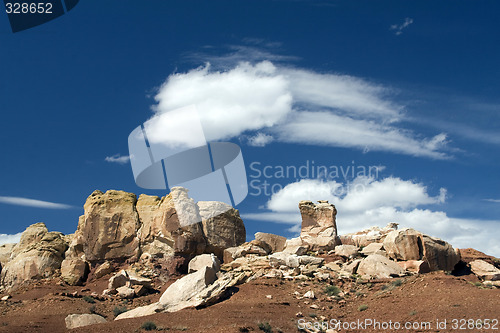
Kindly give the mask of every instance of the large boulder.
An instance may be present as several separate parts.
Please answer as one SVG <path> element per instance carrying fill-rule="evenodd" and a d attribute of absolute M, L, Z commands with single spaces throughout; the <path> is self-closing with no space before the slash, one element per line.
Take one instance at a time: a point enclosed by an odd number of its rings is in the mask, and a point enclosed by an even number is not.
<path fill-rule="evenodd" d="M 81 285 L 87 278 L 89 271 L 89 266 L 87 262 L 83 260 L 79 259 L 66 259 L 62 261 L 61 268 L 61 276 L 64 281 L 70 285 Z"/>
<path fill-rule="evenodd" d="M 224 249 L 238 246 L 244 243 L 246 239 L 246 232 L 244 224 L 239 214 L 239 211 L 222 202 L 210 201 L 201 201 L 197 203 L 202 220 L 203 230 L 207 243 L 206 253 L 213 253 L 222 259 Z"/>
<path fill-rule="evenodd" d="M 354 245 L 359 247 L 363 247 L 367 246 L 372 243 L 378 243 L 383 242 L 387 234 L 393 231 L 398 229 L 398 224 L 391 222 L 386 227 L 382 228 L 376 226 L 360 231 L 339 236 L 340 243 L 346 245 Z"/>
<path fill-rule="evenodd" d="M 285 237 L 273 234 L 260 232 L 256 232 L 258 233 L 255 233 L 255 240 L 257 240 L 265 243 L 268 244 L 271 249 L 271 253 L 280 252 L 282 252 L 285 248 L 287 239 Z"/>
<path fill-rule="evenodd" d="M 137 200 L 134 194 L 121 191 L 110 190 L 105 193 L 96 190 L 88 197 L 84 206 L 84 215 L 80 218 L 78 226 L 67 254 L 67 257 L 76 258 L 89 261 L 94 261 L 114 259 L 126 259 L 139 256 L 139 240 L 136 235 L 140 225 L 139 218 L 135 205 Z"/>
<path fill-rule="evenodd" d="M 308 245 L 311 251 L 322 250 L 330 250 L 334 248 L 336 244 L 337 233 L 336 218 L 337 211 L 334 205 L 329 203 L 326 201 L 318 201 L 318 204 L 315 204 L 311 201 L 301 201 L 299 204 L 299 208 L 302 218 L 302 224 L 300 237 L 303 243 Z"/>
<path fill-rule="evenodd" d="M 69 329 L 91 325 L 95 324 L 104 323 L 106 322 L 106 319 L 99 315 L 95 314 L 70 314 L 72 315 L 68 315 L 65 319 L 66 328 Z"/>
<path fill-rule="evenodd" d="M 206 246 L 206 241 L 203 234 L 203 229 L 201 223 L 202 218 L 199 214 L 199 209 L 194 200 L 188 197 L 188 190 L 181 187 L 173 187 L 168 195 L 160 199 L 161 198 L 151 196 L 141 195 L 137 204 L 137 210 L 139 214 L 139 218 L 142 224 L 138 233 L 141 245 L 141 250 L 155 256 L 164 256 L 168 257 L 174 254 L 183 255 L 194 255 L 204 253 Z M 189 220 L 200 221 L 194 224 L 184 220 Z"/>
<path fill-rule="evenodd" d="M 424 246 L 423 258 L 427 263 L 431 271 L 442 270 L 446 271 L 450 271 L 454 270 L 455 265 L 460 261 L 460 255 L 459 251 L 455 250 L 450 244 L 438 238 L 435 238 L 427 235 L 423 235 L 423 248 Z"/>
<path fill-rule="evenodd" d="M 460 261 L 460 255 L 458 251 L 453 248 L 450 244 L 438 238 L 430 237 L 412 229 L 408 228 L 389 232 L 386 236 L 383 245 L 389 257 L 398 260 L 408 261 L 409 260 L 422 260 L 426 262 L 431 271 L 441 270 L 448 271 L 452 271 L 457 263 Z"/>
<path fill-rule="evenodd" d="M 383 246 L 389 257 L 398 260 L 420 260 L 423 256 L 423 235 L 411 228 L 406 228 L 399 230 L 395 230 L 387 234 L 387 235 L 383 243 Z"/>
<path fill-rule="evenodd" d="M 213 283 L 217 278 L 215 270 L 208 267 L 203 267 L 203 268 L 193 273 L 187 275 L 181 278 L 170 285 L 160 298 L 159 303 L 163 305 L 165 308 L 169 308 L 176 311 L 193 305 L 188 302 L 209 285 Z"/>
<path fill-rule="evenodd" d="M 400 265 L 384 256 L 377 254 L 372 254 L 367 257 L 360 262 L 357 268 L 357 274 L 367 278 L 386 278 L 400 276 L 404 275 L 405 273 L 404 269 Z"/>
<path fill-rule="evenodd" d="M 27 228 L 22 234 L 20 242 L 13 248 L 10 261 L 3 267 L 0 278 L 4 287 L 13 288 L 32 279 L 44 278 L 53 276 L 60 269 L 63 257 L 68 245 L 63 239 L 63 235 L 58 232 L 49 232 L 44 223 L 37 223 Z"/>
<path fill-rule="evenodd" d="M 469 263 L 472 272 L 480 278 L 485 280 L 494 281 L 500 280 L 500 269 L 497 268 L 493 265 L 483 260 L 474 260 Z"/>

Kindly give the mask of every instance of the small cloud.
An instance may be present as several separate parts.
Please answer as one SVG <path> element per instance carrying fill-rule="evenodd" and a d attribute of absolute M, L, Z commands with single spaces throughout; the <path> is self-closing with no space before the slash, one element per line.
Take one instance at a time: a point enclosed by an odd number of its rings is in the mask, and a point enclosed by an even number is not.
<path fill-rule="evenodd" d="M 500 203 L 500 199 L 482 199 L 485 201 L 496 203 Z"/>
<path fill-rule="evenodd" d="M 12 243 L 17 243 L 20 241 L 21 235 L 23 233 L 19 233 L 15 234 L 0 234 L 0 245 Z"/>
<path fill-rule="evenodd" d="M 116 154 L 112 156 L 107 156 L 105 159 L 106 162 L 122 164 L 125 164 L 129 162 L 130 160 L 130 155 L 122 156 L 120 154 Z"/>
<path fill-rule="evenodd" d="M 37 208 L 52 209 L 67 209 L 74 208 L 73 206 L 69 205 L 38 200 L 20 197 L 0 196 L 0 203 L 8 204 L 13 205 L 24 206 Z"/>
<path fill-rule="evenodd" d="M 411 24 L 414 22 L 412 18 L 405 18 L 405 20 L 402 24 L 398 25 L 398 24 L 391 25 L 390 30 L 393 30 L 397 36 L 402 34 L 404 29 L 405 29 Z"/>
<path fill-rule="evenodd" d="M 275 139 L 271 136 L 263 133 L 258 133 L 258 134 L 248 139 L 248 143 L 250 146 L 259 147 L 263 147 L 265 146 L 274 140 Z"/>

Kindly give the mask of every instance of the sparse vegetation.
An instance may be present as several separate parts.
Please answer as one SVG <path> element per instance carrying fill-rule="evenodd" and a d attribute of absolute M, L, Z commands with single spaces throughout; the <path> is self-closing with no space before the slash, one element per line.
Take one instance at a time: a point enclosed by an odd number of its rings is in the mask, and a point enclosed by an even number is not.
<path fill-rule="evenodd" d="M 358 311 L 364 311 L 368 309 L 368 305 L 362 304 L 364 305 L 360 305 L 358 308 Z"/>
<path fill-rule="evenodd" d="M 117 306 L 113 309 L 113 313 L 115 317 L 122 313 L 123 313 L 129 310 L 127 309 L 129 308 L 122 306 Z"/>
<path fill-rule="evenodd" d="M 141 329 L 148 331 L 156 330 L 157 327 L 155 323 L 151 321 L 146 321 L 141 325 Z"/>
<path fill-rule="evenodd" d="M 94 298 L 90 296 L 87 295 L 82 298 L 82 299 L 88 303 L 91 303 L 92 304 L 96 302 Z"/>
<path fill-rule="evenodd" d="M 327 295 L 332 296 L 337 296 L 340 292 L 341 291 L 339 287 L 333 285 L 330 285 L 326 286 L 324 291 Z"/>
<path fill-rule="evenodd" d="M 409 314 L 411 316 L 413 316 L 417 314 L 417 311 L 416 310 L 412 310 Z"/>
<path fill-rule="evenodd" d="M 89 308 L 89 312 L 92 314 L 96 314 L 96 307 L 95 305 L 91 305 Z"/>
<path fill-rule="evenodd" d="M 401 279 L 397 279 L 393 281 L 392 282 L 391 284 L 396 287 L 399 286 L 401 286 L 403 282 Z"/>
<path fill-rule="evenodd" d="M 317 314 L 315 313 L 311 313 L 310 312 L 309 317 L 313 318 L 317 318 Z"/>
<path fill-rule="evenodd" d="M 262 331 L 266 333 L 272 333 L 272 329 L 271 325 L 267 322 L 261 322 L 258 324 L 258 328 Z"/>

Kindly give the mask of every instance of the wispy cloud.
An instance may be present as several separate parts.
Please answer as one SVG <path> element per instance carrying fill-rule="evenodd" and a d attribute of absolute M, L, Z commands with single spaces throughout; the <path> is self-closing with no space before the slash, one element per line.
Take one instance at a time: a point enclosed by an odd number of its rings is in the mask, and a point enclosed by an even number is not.
<path fill-rule="evenodd" d="M 73 206 L 59 203 L 56 203 L 39 200 L 20 197 L 4 196 L 0 196 L 0 203 L 12 205 L 24 206 L 37 208 L 52 209 L 69 209 L 74 208 Z"/>
<path fill-rule="evenodd" d="M 17 243 L 20 241 L 21 235 L 23 233 L 19 233 L 15 234 L 0 234 L 0 245 L 12 243 Z"/>
<path fill-rule="evenodd" d="M 497 203 L 500 203 L 500 199 L 482 199 L 485 201 Z"/>
<path fill-rule="evenodd" d="M 107 162 L 113 163 L 124 164 L 128 163 L 130 160 L 130 156 L 128 155 L 122 156 L 119 154 L 114 154 L 116 155 L 106 157 L 105 160 Z"/>
<path fill-rule="evenodd" d="M 408 18 L 408 16 L 402 24 L 395 24 L 391 25 L 390 30 L 394 31 L 395 35 L 400 35 L 402 34 L 404 29 L 405 29 L 415 21 L 411 18 Z"/>
<path fill-rule="evenodd" d="M 207 140 L 223 140 L 245 135 L 251 137 L 248 144 L 262 146 L 273 140 L 280 142 L 355 148 L 365 151 L 386 151 L 401 154 L 439 159 L 448 159 L 446 133 L 437 133 L 429 139 L 399 125 L 405 118 L 404 107 L 393 100 L 393 89 L 360 78 L 347 75 L 320 73 L 300 68 L 281 65 L 266 60 L 254 63 L 241 62 L 228 69 L 216 70 L 209 64 L 189 71 L 170 75 L 154 97 L 158 104 L 152 107 L 158 115 L 189 105 L 195 105 Z M 165 135 L 162 126 L 151 126 L 158 129 L 157 133 L 151 133 L 151 140 L 160 140 Z"/>

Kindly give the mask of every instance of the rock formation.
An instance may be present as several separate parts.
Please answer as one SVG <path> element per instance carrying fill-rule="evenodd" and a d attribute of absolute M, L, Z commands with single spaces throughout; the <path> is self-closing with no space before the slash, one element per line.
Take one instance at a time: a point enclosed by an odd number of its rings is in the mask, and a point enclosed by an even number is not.
<path fill-rule="evenodd" d="M 22 234 L 20 242 L 13 247 L 9 262 L 3 267 L 0 277 L 2 286 L 9 288 L 29 281 L 33 279 L 49 277 L 55 274 L 60 268 L 63 257 L 68 245 L 63 239 L 62 234 L 58 232 L 49 232 L 44 223 L 37 223 L 27 228 Z"/>
<path fill-rule="evenodd" d="M 329 203 L 326 201 L 318 201 L 318 205 L 310 201 L 301 201 L 299 204 L 299 208 L 302 218 L 302 225 L 300 238 L 304 244 L 308 245 L 310 250 L 314 251 L 322 249 L 327 250 L 335 248 L 337 234 L 336 217 L 337 211 L 334 205 Z"/>

